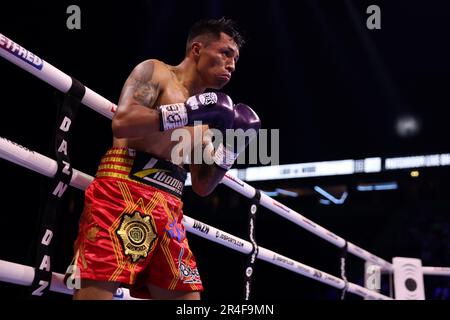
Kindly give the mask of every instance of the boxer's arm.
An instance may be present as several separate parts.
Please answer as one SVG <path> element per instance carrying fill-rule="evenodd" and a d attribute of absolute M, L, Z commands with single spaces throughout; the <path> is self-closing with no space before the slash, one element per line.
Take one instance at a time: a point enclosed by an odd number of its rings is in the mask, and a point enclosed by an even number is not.
<path fill-rule="evenodd" d="M 202 140 L 201 145 L 203 157 L 208 157 L 209 159 L 202 159 L 202 161 L 208 161 L 209 165 L 205 163 L 199 164 L 190 163 L 190 167 L 192 186 L 194 192 L 203 197 L 209 195 L 213 191 L 223 178 L 226 172 L 227 171 L 222 170 L 213 163 L 214 148 L 211 139 L 211 133 L 209 130 L 208 126 L 202 126 Z M 194 158 L 195 160 L 194 154 L 196 146 L 193 147 L 191 155 L 191 163 Z"/>
<path fill-rule="evenodd" d="M 190 164 L 190 168 L 192 185 L 193 191 L 200 196 L 204 197 L 210 194 L 222 180 L 226 172 L 226 171 L 219 169 L 216 165 L 198 164 Z"/>
<path fill-rule="evenodd" d="M 141 137 L 148 134 L 159 131 L 160 121 L 159 112 L 153 108 L 156 101 L 162 89 L 161 82 L 159 81 L 158 66 L 153 60 L 147 60 L 136 66 L 124 84 L 119 101 L 117 110 L 112 121 L 112 127 L 113 133 L 116 138 L 126 138 Z"/>

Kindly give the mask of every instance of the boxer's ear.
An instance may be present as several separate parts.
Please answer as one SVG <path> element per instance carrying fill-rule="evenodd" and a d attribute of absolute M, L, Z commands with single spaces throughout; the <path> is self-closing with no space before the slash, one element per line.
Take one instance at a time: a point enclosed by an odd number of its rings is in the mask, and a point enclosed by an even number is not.
<path fill-rule="evenodd" d="M 197 58 L 200 56 L 200 52 L 202 48 L 202 43 L 198 42 L 193 42 L 191 46 L 191 51 L 194 57 Z"/>

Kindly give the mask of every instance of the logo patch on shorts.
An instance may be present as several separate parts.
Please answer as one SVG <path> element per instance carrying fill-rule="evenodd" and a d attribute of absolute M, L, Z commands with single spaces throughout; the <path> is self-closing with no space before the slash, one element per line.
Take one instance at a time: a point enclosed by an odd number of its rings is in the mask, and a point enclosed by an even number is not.
<path fill-rule="evenodd" d="M 129 256 L 134 263 L 140 259 L 147 257 L 148 253 L 155 247 L 157 237 L 156 230 L 152 217 L 147 215 L 147 216 L 142 217 L 140 213 L 136 211 L 132 214 L 124 214 L 119 227 L 116 232 L 121 240 L 125 255 Z"/>
<path fill-rule="evenodd" d="M 181 247 L 180 253 L 178 257 L 179 261 L 179 266 L 178 264 L 180 274 L 180 278 L 183 283 L 186 284 L 201 284 L 202 282 L 197 268 L 193 268 L 183 262 L 184 247 Z"/>
<path fill-rule="evenodd" d="M 185 238 L 186 237 L 185 232 L 182 226 L 183 225 L 178 224 L 176 220 L 172 220 L 171 222 L 167 222 L 166 227 L 165 229 L 171 239 L 176 238 L 178 242 L 180 242 L 181 243 Z"/>
<path fill-rule="evenodd" d="M 184 169 L 173 164 L 167 161 L 157 159 L 148 154 L 142 152 L 138 152 L 135 159 L 131 170 L 129 176 L 130 179 L 138 181 L 143 184 L 150 185 L 170 193 L 180 198 L 182 197 L 184 186 L 184 182 L 186 178 L 186 173 Z"/>
<path fill-rule="evenodd" d="M 187 265 L 182 262 L 180 262 L 179 267 L 181 281 L 185 284 L 201 284 L 202 282 L 197 268 L 192 268 L 188 265 Z"/>

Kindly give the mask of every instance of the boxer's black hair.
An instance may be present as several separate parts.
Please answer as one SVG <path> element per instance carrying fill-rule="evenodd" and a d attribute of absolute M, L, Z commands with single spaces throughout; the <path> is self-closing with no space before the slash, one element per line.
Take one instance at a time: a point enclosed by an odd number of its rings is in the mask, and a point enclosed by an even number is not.
<path fill-rule="evenodd" d="M 201 20 L 197 22 L 190 28 L 187 40 L 186 49 L 186 55 L 190 50 L 191 44 L 196 37 L 203 35 L 213 35 L 216 39 L 220 39 L 220 33 L 222 32 L 226 34 L 232 38 L 239 48 L 240 48 L 244 45 L 245 41 L 239 30 L 235 21 L 223 17 L 219 19 L 209 19 Z"/>

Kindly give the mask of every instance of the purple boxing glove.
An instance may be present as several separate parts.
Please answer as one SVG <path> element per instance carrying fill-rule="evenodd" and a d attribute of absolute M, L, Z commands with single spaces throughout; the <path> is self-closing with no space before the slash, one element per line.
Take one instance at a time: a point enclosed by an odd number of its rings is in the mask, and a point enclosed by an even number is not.
<path fill-rule="evenodd" d="M 214 155 L 214 162 L 220 169 L 229 170 L 241 152 L 243 152 L 253 138 L 255 138 L 261 126 L 260 120 L 257 114 L 247 105 L 240 103 L 234 106 L 234 119 L 232 129 L 234 130 L 232 135 L 227 135 L 224 143 L 219 145 Z"/>
<path fill-rule="evenodd" d="M 212 128 L 218 129 L 224 133 L 226 129 L 231 128 L 233 124 L 234 116 L 233 103 L 230 97 L 222 93 L 209 92 L 209 93 L 198 94 L 188 98 L 186 102 L 159 106 L 160 118 L 160 130 L 163 131 L 185 126 L 192 126 L 196 122 L 200 121 L 204 124 L 208 125 Z"/>

